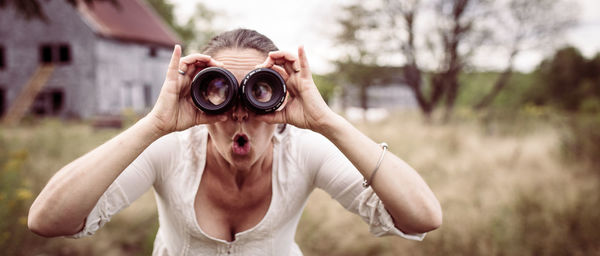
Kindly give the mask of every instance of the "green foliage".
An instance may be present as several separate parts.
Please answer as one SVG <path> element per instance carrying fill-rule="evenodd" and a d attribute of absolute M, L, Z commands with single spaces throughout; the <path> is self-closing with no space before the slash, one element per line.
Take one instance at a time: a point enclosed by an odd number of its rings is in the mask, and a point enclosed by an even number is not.
<path fill-rule="evenodd" d="M 313 79 L 321 95 L 325 101 L 325 102 L 329 102 L 332 98 L 334 95 L 335 91 L 337 88 L 337 84 L 334 77 L 330 74 L 324 75 L 313 74 Z"/>
<path fill-rule="evenodd" d="M 51 255 L 64 255 L 65 250 L 64 246 L 57 246 L 57 239 L 45 239 L 34 234 L 27 229 L 27 219 L 28 211 L 36 195 L 47 182 L 53 173 L 66 164 L 114 135 L 115 131 L 101 131 L 93 132 L 89 126 L 78 124 L 66 124 L 54 119 L 36 120 L 36 124 L 16 127 L 6 127 L 0 126 L 0 251 L 2 255 L 37 255 L 42 251 Z M 59 240 L 65 243 L 72 240 Z M 89 255 L 81 251 L 81 255 Z"/>
<path fill-rule="evenodd" d="M 536 72 L 537 80 L 534 86 L 529 90 L 525 101 L 539 105 L 550 105 L 560 109 L 574 112 L 582 110 L 587 111 L 594 111 L 598 109 L 597 105 L 600 98 L 600 58 L 597 56 L 591 60 L 586 60 L 576 48 L 572 47 L 567 47 L 557 51 L 553 57 L 542 62 Z"/>
<path fill-rule="evenodd" d="M 342 29 L 334 38 L 340 47 L 344 48 L 347 55 L 347 62 L 354 62 L 362 64 L 374 63 L 374 61 L 380 53 L 379 51 L 371 49 L 367 47 L 372 38 L 366 37 L 364 35 L 366 30 L 375 28 L 374 12 L 367 10 L 361 3 L 354 3 L 340 8 L 343 15 L 337 21 Z"/>
<path fill-rule="evenodd" d="M 163 19 L 170 27 L 174 28 L 177 26 L 173 13 L 174 5 L 163 0 L 146 0 L 153 8 Z"/>
<path fill-rule="evenodd" d="M 497 109 L 510 110 L 516 110 L 522 107 L 526 95 L 534 84 L 537 77 L 532 73 L 527 73 L 513 72 L 504 90 L 500 91 L 498 95 L 494 100 L 492 106 Z M 493 86 L 496 79 L 500 76 L 499 72 L 476 72 L 462 73 L 459 78 L 459 82 L 462 84 L 462 88 L 457 100 L 457 106 L 468 107 L 475 105 L 484 95 L 490 91 Z"/>
<path fill-rule="evenodd" d="M 557 51 L 553 57 L 543 61 L 533 73 L 525 73 L 513 72 L 504 90 L 500 91 L 492 105 L 496 110 L 509 110 L 516 111 L 533 106 L 544 106 L 551 107 L 557 110 L 564 110 L 572 112 L 600 113 L 600 53 L 591 59 L 587 60 L 574 47 L 567 47 Z M 457 101 L 458 106 L 471 107 L 486 94 L 493 86 L 500 73 L 496 72 L 473 72 L 460 74 L 460 82 L 463 86 Z"/>
<path fill-rule="evenodd" d="M 172 29 L 178 34 L 185 45 L 189 48 L 196 49 L 203 45 L 216 34 L 216 30 L 213 30 L 212 21 L 217 14 L 202 3 L 197 3 L 195 13 L 182 25 L 177 22 L 173 12 L 175 5 L 165 0 L 146 0 Z"/>
<path fill-rule="evenodd" d="M 24 167 L 28 157 L 28 153 L 25 149 L 16 150 L 10 149 L 2 137 L 0 137 L 0 235 L 0 248 L 4 255 L 16 255 L 20 247 L 26 238 L 27 212 L 32 200 L 33 195 L 30 187 L 31 183 L 26 177 L 24 173 Z"/>

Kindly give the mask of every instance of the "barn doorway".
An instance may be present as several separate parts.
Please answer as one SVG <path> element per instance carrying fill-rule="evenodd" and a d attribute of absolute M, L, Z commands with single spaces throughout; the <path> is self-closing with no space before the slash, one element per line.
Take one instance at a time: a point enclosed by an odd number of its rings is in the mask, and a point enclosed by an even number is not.
<path fill-rule="evenodd" d="M 47 88 L 38 94 L 31 108 L 32 113 L 37 115 L 52 116 L 59 115 L 63 109 L 64 106 L 65 96 L 64 90 L 61 88 Z"/>
<path fill-rule="evenodd" d="M 4 114 L 6 109 L 5 110 L 6 102 L 6 92 L 5 88 L 1 87 L 0 88 L 0 116 L 1 118 Z"/>

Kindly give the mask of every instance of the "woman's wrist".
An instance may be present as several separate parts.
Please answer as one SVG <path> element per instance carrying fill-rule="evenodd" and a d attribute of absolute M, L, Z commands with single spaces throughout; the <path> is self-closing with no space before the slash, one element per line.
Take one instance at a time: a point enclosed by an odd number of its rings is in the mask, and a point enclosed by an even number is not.
<path fill-rule="evenodd" d="M 161 128 L 156 117 L 150 114 L 148 114 L 137 122 L 134 126 L 139 126 L 142 135 L 146 138 L 150 139 L 152 142 L 163 136 L 171 132 Z"/>
<path fill-rule="evenodd" d="M 320 119 L 320 121 L 313 130 L 317 132 L 330 139 L 336 134 L 340 132 L 348 123 L 343 117 L 332 111 L 330 111 L 327 115 Z"/>

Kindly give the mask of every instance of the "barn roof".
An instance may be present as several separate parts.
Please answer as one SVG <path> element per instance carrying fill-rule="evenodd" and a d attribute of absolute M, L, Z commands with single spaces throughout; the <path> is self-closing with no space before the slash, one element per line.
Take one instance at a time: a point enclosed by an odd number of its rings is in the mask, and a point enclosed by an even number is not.
<path fill-rule="evenodd" d="M 178 37 L 164 22 L 152 8 L 147 5 L 144 1 L 136 0 L 120 0 L 116 5 L 108 1 L 95 1 L 90 4 L 79 4 L 79 10 L 82 15 L 95 32 L 105 37 L 137 42 L 158 44 L 159 45 L 169 46 L 182 43 Z"/>

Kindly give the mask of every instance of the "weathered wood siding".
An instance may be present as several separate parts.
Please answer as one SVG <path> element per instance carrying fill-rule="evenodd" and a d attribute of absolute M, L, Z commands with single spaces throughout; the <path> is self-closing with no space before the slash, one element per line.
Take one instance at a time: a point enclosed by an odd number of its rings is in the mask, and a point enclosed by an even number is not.
<path fill-rule="evenodd" d="M 58 47 L 59 44 L 70 44 L 71 62 L 63 64 L 56 64 L 56 69 L 44 88 L 58 88 L 64 90 L 64 103 L 60 114 L 69 115 L 81 115 L 86 116 L 93 112 L 94 98 L 89 92 L 94 89 L 94 57 L 93 50 L 96 39 L 95 35 L 79 16 L 78 12 L 63 1 L 42 1 L 42 7 L 49 18 L 47 22 L 37 19 L 27 20 L 11 8 L 0 9 L 0 44 L 4 48 L 6 64 L 6 68 L 0 72 L 0 86 L 5 87 L 7 104 L 11 104 L 13 100 L 18 94 L 40 64 L 40 45 L 49 44 Z M 56 59 L 57 49 L 54 55 Z"/>
<path fill-rule="evenodd" d="M 118 41 L 110 39 L 101 39 L 97 41 L 95 52 L 97 61 L 96 72 L 96 83 L 98 87 L 98 113 L 119 113 L 124 109 L 131 109 L 137 112 L 142 112 L 150 108 L 156 100 L 165 77 L 166 71 L 171 54 L 171 49 L 162 47 Z M 144 87 L 148 87 L 150 91 L 150 98 L 145 97 Z M 156 57 L 150 55 L 151 48 L 156 49 Z"/>
<path fill-rule="evenodd" d="M 48 18 L 47 22 L 37 19 L 27 20 L 11 8 L 0 9 L 0 46 L 4 48 L 6 67 L 0 70 L 0 85 L 5 91 L 5 110 L 11 104 L 40 64 L 40 45 L 50 44 L 56 47 L 61 44 L 69 44 L 71 61 L 63 64 L 55 63 L 57 67 L 45 87 L 47 89 L 58 88 L 64 91 L 63 106 L 58 114 L 62 116 L 70 116 L 89 118 L 99 114 L 120 114 L 125 107 L 138 112 L 143 112 L 149 109 L 155 102 L 163 82 L 171 52 L 171 48 L 101 37 L 95 33 L 78 11 L 64 1 L 40 1 Z M 156 56 L 150 56 L 151 47 L 155 48 Z M 54 58 L 59 53 L 55 47 Z"/>

